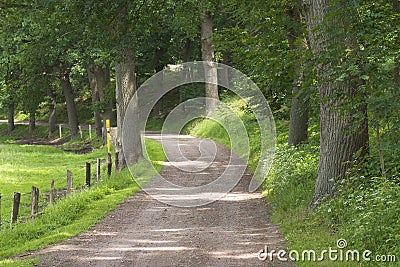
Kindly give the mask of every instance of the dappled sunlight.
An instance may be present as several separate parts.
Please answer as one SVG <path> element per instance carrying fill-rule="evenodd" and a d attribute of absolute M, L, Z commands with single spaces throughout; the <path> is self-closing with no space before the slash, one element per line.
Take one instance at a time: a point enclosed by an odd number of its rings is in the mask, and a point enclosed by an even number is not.
<path fill-rule="evenodd" d="M 276 241 L 279 235 L 273 224 L 265 224 L 263 228 L 243 227 L 235 223 L 218 226 L 196 225 L 191 227 L 159 228 L 155 225 L 144 226 L 129 232 L 133 233 L 128 236 L 123 230 L 117 232 L 113 231 L 91 231 L 83 234 L 70 245 L 60 245 L 46 249 L 40 253 L 44 255 L 62 251 L 66 252 L 67 258 L 64 258 L 65 262 L 74 261 L 83 250 L 85 255 L 79 257 L 79 261 L 93 264 L 103 261 L 113 264 L 126 260 L 127 256 L 141 258 L 152 259 L 174 255 L 185 255 L 185 262 L 198 261 L 204 261 L 204 265 L 211 266 L 217 265 L 234 266 L 244 264 L 254 266 L 260 263 L 257 258 L 257 252 L 266 245 L 277 246 Z M 203 246 L 205 240 L 213 240 L 211 249 Z M 210 207 L 201 211 L 204 212 L 215 211 L 216 207 Z M 185 209 L 185 213 L 193 213 L 194 209 Z M 161 212 L 154 209 L 154 215 Z M 172 226 L 175 222 L 171 221 L 167 224 Z M 179 217 L 182 219 L 189 214 Z M 161 207 L 164 211 L 167 207 Z"/>
<path fill-rule="evenodd" d="M 238 259 L 238 260 L 245 259 L 256 259 L 257 257 L 257 253 L 243 253 L 243 251 L 239 250 L 228 250 L 226 251 L 220 251 L 210 252 L 209 254 L 213 257 L 219 258 Z"/>
<path fill-rule="evenodd" d="M 257 193 L 229 193 L 219 200 L 221 201 L 243 201 L 255 199 L 262 199 L 262 195 Z"/>
<path fill-rule="evenodd" d="M 125 252 L 130 251 L 134 252 L 138 251 L 178 251 L 193 250 L 193 248 L 180 246 L 160 246 L 156 247 L 122 247 L 106 248 L 105 251 L 113 251 L 113 250 L 117 251 L 121 251 Z"/>
<path fill-rule="evenodd" d="M 107 232 L 97 231 L 95 230 L 86 234 L 83 235 L 95 236 L 93 235 L 106 236 L 115 236 L 119 233 L 117 232 Z"/>
<path fill-rule="evenodd" d="M 195 160 L 188 160 L 184 161 L 169 161 L 164 163 L 164 166 L 173 166 L 179 168 L 191 166 L 196 165 L 196 168 L 202 170 L 208 167 L 212 164 L 212 162 Z"/>

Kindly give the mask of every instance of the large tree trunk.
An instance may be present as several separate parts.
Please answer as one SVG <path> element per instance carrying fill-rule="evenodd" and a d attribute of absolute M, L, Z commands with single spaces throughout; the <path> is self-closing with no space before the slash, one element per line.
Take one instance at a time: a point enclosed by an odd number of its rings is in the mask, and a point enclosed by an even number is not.
<path fill-rule="evenodd" d="M 89 81 L 92 93 L 92 104 L 94 108 L 94 117 L 96 132 L 96 137 L 102 137 L 102 129 L 103 125 L 102 120 L 102 113 L 104 118 L 106 111 L 110 121 L 111 117 L 108 113 L 109 113 L 110 108 L 108 105 L 103 112 L 98 108 L 100 108 L 98 104 L 105 101 L 104 96 L 104 88 L 109 84 L 110 80 L 110 74 L 109 67 L 103 67 L 99 65 L 95 64 L 91 64 L 88 69 Z"/>
<path fill-rule="evenodd" d="M 309 104 L 308 97 L 303 94 L 299 94 L 301 88 L 301 84 L 304 78 L 303 64 L 299 63 L 293 67 L 294 69 L 292 95 L 290 114 L 289 131 L 288 144 L 296 146 L 308 140 L 308 120 Z M 304 50 L 307 49 L 306 41 L 302 34 L 297 32 L 295 28 L 300 27 L 301 19 L 301 14 L 299 8 L 293 8 L 288 11 L 293 26 L 289 29 L 288 38 L 289 48 L 292 50 L 300 49 Z"/>
<path fill-rule="evenodd" d="M 334 64 L 335 60 L 331 59 L 328 61 L 321 61 L 318 67 L 318 76 L 321 83 L 319 90 L 321 103 L 320 106 L 320 156 L 319 160 L 318 173 L 312 205 L 315 205 L 321 199 L 327 196 L 333 196 L 335 181 L 344 178 L 347 171 L 355 159 L 354 156 L 357 151 L 361 151 L 361 156 L 368 152 L 368 127 L 366 123 L 362 123 L 358 129 L 351 129 L 354 123 L 353 116 L 356 110 L 348 109 L 343 112 L 341 110 L 348 99 L 356 99 L 357 91 L 357 85 L 347 80 L 340 82 L 335 82 L 330 79 L 326 79 L 323 74 L 333 72 L 335 67 Z M 333 30 L 343 29 L 343 25 L 336 21 L 328 21 L 328 17 L 330 2 L 329 0 L 305 0 L 306 15 L 311 47 L 314 54 L 317 58 L 327 52 L 330 46 L 335 46 L 338 48 L 345 48 L 347 40 L 343 37 L 335 36 Z M 360 99 L 360 109 L 364 111 L 366 107 Z"/>
<path fill-rule="evenodd" d="M 119 153 L 119 160 L 121 169 L 126 166 L 126 162 L 131 163 L 135 163 L 143 158 L 141 139 L 139 127 L 131 127 L 129 135 L 129 142 L 133 147 L 131 155 L 124 155 L 122 135 L 123 123 L 129 102 L 130 102 L 136 91 L 136 83 L 134 59 L 134 51 L 130 45 L 127 51 L 123 54 L 123 62 L 117 63 L 115 68 L 116 82 L 116 91 L 117 113 L 117 144 L 116 149 Z M 137 105 L 133 108 L 134 120 L 138 121 L 138 115 Z M 133 125 L 138 125 L 138 124 L 132 121 Z"/>
<path fill-rule="evenodd" d="M 214 50 L 212 43 L 213 22 L 211 12 L 203 10 L 201 16 L 202 14 L 201 31 L 201 44 L 202 60 L 206 62 L 205 65 L 205 74 L 206 86 L 205 84 L 206 96 L 208 98 L 219 99 L 217 81 L 218 83 L 218 76 L 215 59 Z M 207 114 L 209 114 L 217 108 L 216 101 L 206 101 L 206 106 Z"/>
<path fill-rule="evenodd" d="M 48 138 L 52 138 L 52 135 L 53 133 L 56 129 L 56 98 L 54 93 L 51 89 L 48 91 L 48 95 L 50 99 L 49 108 L 48 130 Z"/>
<path fill-rule="evenodd" d="M 36 120 L 35 111 L 31 111 L 29 115 L 30 115 L 29 124 L 29 133 L 33 133 L 34 129 L 35 131 L 36 125 Z"/>
<path fill-rule="evenodd" d="M 70 80 L 70 70 L 64 66 L 65 65 L 60 64 L 60 81 L 63 92 L 66 102 L 68 118 L 70 131 L 72 138 L 75 138 L 77 134 L 78 130 L 78 123 L 79 125 L 77 111 L 75 103 L 74 95 L 72 86 Z"/>
<path fill-rule="evenodd" d="M 15 123 L 14 119 L 15 111 L 15 106 L 14 102 L 10 102 L 8 105 L 8 133 L 11 133 L 15 128 Z"/>

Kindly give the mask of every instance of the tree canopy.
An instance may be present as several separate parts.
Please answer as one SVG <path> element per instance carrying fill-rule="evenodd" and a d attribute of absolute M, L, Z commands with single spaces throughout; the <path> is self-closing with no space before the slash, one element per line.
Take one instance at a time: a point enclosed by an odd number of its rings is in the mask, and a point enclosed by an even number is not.
<path fill-rule="evenodd" d="M 115 86 L 118 82 L 118 64 L 130 63 L 135 77 L 133 81 L 135 87 L 169 64 L 177 64 L 187 60 L 200 60 L 202 56 L 227 64 L 240 70 L 253 79 L 262 90 L 277 118 L 290 120 L 289 143 L 296 146 L 307 141 L 308 120 L 320 121 L 321 143 L 320 174 L 330 185 L 315 196 L 319 198 L 326 194 L 332 195 L 336 179 L 342 179 L 353 161 L 364 160 L 371 145 L 378 146 L 379 156 L 381 174 L 393 173 L 396 169 L 395 164 L 385 162 L 385 154 L 393 154 L 400 127 L 400 58 L 399 45 L 400 5 L 398 0 L 389 1 L 295 0 L 256 2 L 252 1 L 222 0 L 215 1 L 127 0 L 107 1 L 61 0 L 9 1 L 1 0 L 0 5 L 0 106 L 4 114 L 8 109 L 8 118 L 13 117 L 15 110 L 30 114 L 33 121 L 40 107 L 54 105 L 54 101 L 66 108 L 72 137 L 82 119 L 79 112 L 88 102 L 88 96 L 92 96 L 90 111 L 94 113 L 97 127 L 101 127 L 102 118 L 112 118 L 116 100 Z M 200 47 L 204 38 L 208 39 L 208 57 Z M 170 109 L 168 100 L 164 100 L 160 113 L 166 113 Z M 209 27 L 207 38 L 202 36 L 206 19 Z M 378 137 L 377 144 L 371 144 L 368 133 Z M 332 158 L 323 158 L 327 149 L 335 154 Z M 341 128 L 332 121 L 343 120 Z M 338 158 L 346 149 L 348 156 Z M 348 146 L 354 147 L 347 151 Z"/>

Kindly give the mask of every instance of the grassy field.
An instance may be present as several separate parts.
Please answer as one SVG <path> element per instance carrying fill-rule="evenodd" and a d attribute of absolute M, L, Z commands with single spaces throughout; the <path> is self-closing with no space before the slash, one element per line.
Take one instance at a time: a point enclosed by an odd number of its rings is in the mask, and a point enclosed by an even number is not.
<path fill-rule="evenodd" d="M 400 266 L 400 226 L 399 222 L 400 206 L 400 187 L 396 182 L 381 178 L 371 171 L 379 168 L 372 157 L 376 152 L 372 150 L 369 166 L 359 166 L 349 174 L 350 185 L 346 180 L 337 188 L 337 197 L 321 204 L 317 210 L 309 210 L 309 204 L 313 195 L 318 166 L 319 148 L 319 125 L 315 122 L 310 122 L 308 143 L 298 147 L 287 146 L 288 130 L 288 121 L 276 121 L 277 141 L 277 146 L 273 165 L 263 185 L 263 194 L 273 208 L 272 220 L 279 225 L 289 244 L 289 250 L 295 250 L 300 251 L 312 249 L 318 253 L 325 249 L 337 249 L 337 240 L 344 238 L 348 244 L 348 249 L 352 250 L 356 249 L 360 251 L 369 250 L 373 252 L 372 257 L 383 255 L 396 255 L 396 261 L 391 263 L 356 261 L 331 261 L 326 256 L 324 261 L 317 262 L 304 260 L 296 263 L 300 266 Z M 250 158 L 248 162 L 250 169 L 254 170 L 258 160 L 258 152 L 260 148 L 260 138 L 257 134 L 258 130 L 253 118 L 250 114 L 243 112 L 244 103 L 237 99 L 233 98 L 224 100 L 242 119 L 248 132 L 250 140 Z M 188 126 L 186 131 L 192 135 L 215 140 L 229 147 L 230 143 L 229 137 L 220 125 L 211 120 L 198 120 Z"/>
<path fill-rule="evenodd" d="M 16 139 L 21 138 L 27 138 L 24 126 L 20 125 L 13 136 L 4 136 L 0 138 L 0 191 L 3 197 L 1 209 L 3 225 L 0 231 L 0 266 L 31 266 L 35 261 L 16 261 L 5 258 L 31 250 L 37 249 L 73 236 L 87 229 L 103 217 L 119 203 L 140 189 L 127 169 L 120 173 L 107 177 L 103 175 L 101 181 L 89 189 L 85 189 L 60 200 L 54 205 L 50 205 L 44 209 L 42 214 L 35 220 L 17 224 L 13 228 L 9 228 L 12 195 L 15 190 L 26 194 L 21 198 L 22 217 L 29 215 L 29 206 L 31 186 L 37 186 L 41 192 L 49 191 L 51 178 L 55 180 L 56 188 L 66 188 L 66 173 L 67 169 L 72 171 L 74 180 L 73 187 L 78 188 L 84 186 L 85 176 L 85 162 L 95 162 L 96 158 L 104 158 L 106 154 L 105 148 L 101 148 L 89 154 L 79 155 L 72 152 L 66 152 L 56 147 L 32 145 L 20 145 Z M 146 146 L 149 157 L 159 172 L 162 167 L 162 162 L 166 160 L 161 145 L 155 141 L 146 139 Z M 38 129 L 34 134 L 35 139 L 41 137 L 41 130 L 44 134 L 46 129 Z M 102 172 L 104 175 L 106 167 L 104 163 Z"/>

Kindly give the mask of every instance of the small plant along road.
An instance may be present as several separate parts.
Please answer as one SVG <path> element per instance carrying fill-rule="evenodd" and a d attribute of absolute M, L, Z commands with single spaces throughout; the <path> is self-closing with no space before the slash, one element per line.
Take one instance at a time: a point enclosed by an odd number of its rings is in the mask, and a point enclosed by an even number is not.
<path fill-rule="evenodd" d="M 258 252 L 267 245 L 269 250 L 285 249 L 287 245 L 278 227 L 271 222 L 269 208 L 260 192 L 250 193 L 247 190 L 251 177 L 251 173 L 247 170 L 235 188 L 220 200 L 204 206 L 185 208 L 168 205 L 156 200 L 142 190 L 129 198 L 90 230 L 76 237 L 32 254 L 40 258 L 39 266 L 178 266 L 292 266 L 291 262 L 263 262 L 258 259 Z M 198 164 L 196 160 L 200 155 L 199 145 L 203 140 L 187 136 L 171 137 L 160 140 L 171 149 L 166 150 L 168 160 L 161 173 L 164 178 L 175 184 L 187 186 L 206 184 L 216 179 L 223 172 L 228 162 L 231 151 L 220 145 L 209 141 L 202 145 L 217 147 L 214 161 L 201 172 L 193 172 L 182 170 L 170 163 L 176 159 L 178 146 L 187 159 L 184 170 L 190 168 L 190 164 Z M 159 140 L 159 135 L 153 135 L 148 137 Z M 165 197 L 173 198 L 173 193 Z M 199 168 L 193 165 L 193 169 Z M 157 177 L 153 183 L 157 183 Z"/>

